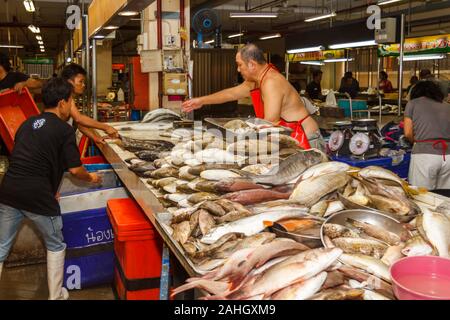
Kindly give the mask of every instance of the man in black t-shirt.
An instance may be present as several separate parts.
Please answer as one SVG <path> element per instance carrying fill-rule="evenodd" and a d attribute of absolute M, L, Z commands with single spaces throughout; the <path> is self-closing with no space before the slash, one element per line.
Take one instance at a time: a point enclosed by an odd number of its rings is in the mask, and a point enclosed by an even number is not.
<path fill-rule="evenodd" d="M 72 85 L 61 78 L 53 78 L 44 86 L 42 95 L 45 109 L 41 115 L 31 117 L 22 124 L 15 135 L 15 145 L 10 160 L 10 165 L 0 187 L 0 277 L 2 266 L 8 255 L 21 222 L 25 217 L 33 221 L 41 232 L 44 238 L 47 250 L 47 269 L 49 292 L 49 299 L 68 299 L 68 293 L 62 286 L 64 270 L 65 245 L 63 241 L 61 212 L 57 198 L 57 193 L 65 169 L 77 178 L 94 183 L 100 183 L 101 179 L 94 173 L 88 173 L 81 163 L 73 128 L 65 122 L 69 117 L 72 104 Z"/>
<path fill-rule="evenodd" d="M 315 69 L 312 74 L 313 76 L 313 81 L 308 84 L 306 90 L 307 96 L 311 99 L 315 100 L 319 100 L 323 99 L 321 86 L 322 74 L 323 74 L 321 70 Z"/>
<path fill-rule="evenodd" d="M 0 52 L 0 91 L 7 89 L 13 89 L 20 93 L 25 86 L 31 89 L 37 88 L 41 88 L 42 85 L 40 81 L 30 78 L 25 74 L 19 72 L 15 72 L 11 71 L 11 66 L 9 60 L 7 56 Z"/>

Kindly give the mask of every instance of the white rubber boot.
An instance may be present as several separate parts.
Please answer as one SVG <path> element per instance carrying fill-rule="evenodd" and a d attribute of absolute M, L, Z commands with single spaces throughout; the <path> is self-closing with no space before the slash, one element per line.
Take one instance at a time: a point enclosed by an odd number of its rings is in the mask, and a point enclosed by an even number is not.
<path fill-rule="evenodd" d="M 0 281 L 1 279 L 2 270 L 3 266 L 3 263 L 4 262 L 0 263 Z"/>
<path fill-rule="evenodd" d="M 47 271 L 49 294 L 49 300 L 66 300 L 69 298 L 69 294 L 66 288 L 63 287 L 64 269 L 65 250 L 57 252 L 52 252 L 47 250 Z"/>

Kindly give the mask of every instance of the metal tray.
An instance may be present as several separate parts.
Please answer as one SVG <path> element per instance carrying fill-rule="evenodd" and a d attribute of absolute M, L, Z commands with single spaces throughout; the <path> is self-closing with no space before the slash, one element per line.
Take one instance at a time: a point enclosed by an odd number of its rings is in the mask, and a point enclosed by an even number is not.
<path fill-rule="evenodd" d="M 393 218 L 383 213 L 370 210 L 357 209 L 353 210 L 345 210 L 334 214 L 327 219 L 324 224 L 329 223 L 337 224 L 341 225 L 346 226 L 346 222 L 347 218 L 351 218 L 359 221 L 368 223 L 385 229 L 400 236 L 404 235 L 406 230 L 400 222 Z M 327 247 L 324 238 L 323 225 L 322 226 L 320 232 L 320 236 L 323 246 Z"/>
<path fill-rule="evenodd" d="M 204 122 L 207 129 L 214 129 L 218 130 L 222 136 L 223 140 L 231 140 L 235 141 L 247 138 L 245 137 L 255 136 L 255 138 L 259 138 L 260 134 L 256 133 L 256 137 L 253 133 L 249 134 L 237 134 L 225 128 L 224 125 L 228 122 L 234 120 L 241 120 L 245 122 L 249 122 L 257 125 L 262 124 L 268 125 L 274 127 L 282 129 L 278 133 L 286 135 L 291 135 L 292 129 L 280 126 L 275 126 L 270 122 L 257 118 L 205 118 Z M 213 130 L 212 133 L 215 134 L 214 131 L 216 130 Z M 265 132 L 264 135 L 268 135 Z"/>
<path fill-rule="evenodd" d="M 419 215 L 414 215 L 402 216 L 387 212 L 382 211 L 366 206 L 361 205 L 353 202 L 344 197 L 342 194 L 338 193 L 338 198 L 342 203 L 346 209 L 355 209 L 366 210 L 385 215 L 390 217 L 398 222 L 402 222 L 405 223 L 409 222 Z"/>

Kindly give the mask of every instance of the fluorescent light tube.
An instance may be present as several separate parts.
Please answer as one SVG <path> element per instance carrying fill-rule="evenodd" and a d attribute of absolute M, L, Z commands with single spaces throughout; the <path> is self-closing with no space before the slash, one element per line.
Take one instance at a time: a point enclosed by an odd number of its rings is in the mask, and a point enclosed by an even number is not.
<path fill-rule="evenodd" d="M 304 61 L 300 62 L 300 64 L 307 65 L 323 66 L 324 64 L 323 62 L 315 61 Z"/>
<path fill-rule="evenodd" d="M 22 45 L 4 45 L 0 44 L 0 48 L 10 48 L 21 49 L 25 47 Z"/>
<path fill-rule="evenodd" d="M 326 63 L 339 62 L 343 62 L 351 61 L 355 60 L 352 58 L 346 59 L 348 58 L 339 58 L 337 59 L 327 59 L 323 61 Z"/>
<path fill-rule="evenodd" d="M 103 39 L 106 37 L 102 35 L 97 35 L 92 38 L 97 39 Z"/>
<path fill-rule="evenodd" d="M 40 45 L 43 45 L 45 43 L 42 41 L 38 41 L 39 46 Z"/>
<path fill-rule="evenodd" d="M 380 1 L 376 4 L 379 5 L 380 5 L 380 6 L 394 3 L 402 1 L 403 0 L 383 0 L 385 1 Z"/>
<path fill-rule="evenodd" d="M 36 37 L 37 40 L 41 41 L 42 40 L 42 36 L 38 35 Z"/>
<path fill-rule="evenodd" d="M 109 26 L 104 27 L 104 29 L 109 30 L 114 30 L 119 29 L 119 26 L 111 25 Z"/>
<path fill-rule="evenodd" d="M 211 44 L 215 42 L 215 40 L 210 40 L 203 43 L 207 44 Z"/>
<path fill-rule="evenodd" d="M 40 45 L 40 49 L 44 49 L 46 48 L 42 45 Z"/>
<path fill-rule="evenodd" d="M 307 22 L 311 22 L 325 19 L 329 18 L 334 17 L 337 15 L 336 12 L 331 12 L 331 13 L 314 17 L 309 18 L 303 21 Z"/>
<path fill-rule="evenodd" d="M 232 38 L 239 37 L 245 35 L 242 33 L 236 33 L 238 34 L 233 34 L 228 36 L 228 38 Z"/>
<path fill-rule="evenodd" d="M 36 33 L 40 33 L 40 28 L 38 27 L 33 26 L 35 25 L 29 25 L 28 27 L 31 32 Z"/>
<path fill-rule="evenodd" d="M 281 36 L 281 34 L 279 33 L 275 34 L 264 36 L 258 38 L 261 40 L 266 40 L 276 38 L 280 38 Z"/>
<path fill-rule="evenodd" d="M 414 55 L 404 56 L 403 61 L 411 61 L 428 60 L 436 60 L 443 59 L 446 57 L 445 54 L 430 54 L 426 55 Z"/>
<path fill-rule="evenodd" d="M 45 49 L 40 49 L 41 52 L 45 52 Z"/>
<path fill-rule="evenodd" d="M 331 45 L 330 44 L 329 48 L 334 50 L 335 49 L 342 49 L 358 47 L 373 46 L 378 44 L 374 41 L 376 40 L 366 40 L 368 41 L 364 41 L 348 43 Z"/>
<path fill-rule="evenodd" d="M 119 12 L 118 15 L 121 16 L 127 16 L 127 17 L 131 16 L 135 16 L 139 15 L 139 12 L 135 11 L 121 11 L 123 12 Z"/>
<path fill-rule="evenodd" d="M 35 8 L 34 3 L 32 0 L 24 0 L 23 3 L 27 12 L 35 12 Z"/>
<path fill-rule="evenodd" d="M 278 13 L 264 13 L 254 12 L 256 13 L 250 12 L 244 12 L 240 13 L 230 13 L 229 17 L 232 18 L 278 18 Z"/>
<path fill-rule="evenodd" d="M 320 51 L 326 49 L 322 46 L 319 46 L 315 47 L 303 48 L 287 50 L 288 55 L 289 54 L 302 53 L 313 52 Z"/>

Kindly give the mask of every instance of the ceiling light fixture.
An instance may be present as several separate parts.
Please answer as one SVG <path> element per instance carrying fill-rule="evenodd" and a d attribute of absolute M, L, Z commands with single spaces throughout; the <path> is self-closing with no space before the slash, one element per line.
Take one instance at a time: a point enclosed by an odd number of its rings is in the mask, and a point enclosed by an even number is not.
<path fill-rule="evenodd" d="M 41 52 L 45 52 L 45 49 L 40 49 Z"/>
<path fill-rule="evenodd" d="M 358 47 L 374 46 L 378 44 L 374 41 L 376 40 L 366 40 L 368 41 L 364 41 L 348 43 L 331 45 L 330 44 L 329 48 L 334 50 L 337 49 L 342 49 Z"/>
<path fill-rule="evenodd" d="M 23 3 L 27 12 L 35 12 L 35 8 L 33 0 L 24 0 Z"/>
<path fill-rule="evenodd" d="M 109 30 L 114 30 L 119 29 L 119 26 L 111 25 L 104 27 L 104 29 Z"/>
<path fill-rule="evenodd" d="M 42 40 L 42 36 L 38 35 L 36 35 L 36 39 L 40 41 Z"/>
<path fill-rule="evenodd" d="M 325 64 L 323 62 L 315 61 L 303 61 L 301 62 L 300 63 L 300 64 L 307 65 L 322 66 Z"/>
<path fill-rule="evenodd" d="M 257 13 L 251 12 L 237 12 L 233 13 L 230 13 L 229 17 L 232 18 L 278 18 L 278 13 L 263 13 L 255 12 Z"/>
<path fill-rule="evenodd" d="M 106 37 L 102 35 L 97 35 L 92 38 L 97 39 L 103 39 Z"/>
<path fill-rule="evenodd" d="M 446 57 L 445 54 L 429 54 L 427 55 L 416 55 L 404 56 L 403 60 L 406 61 L 411 61 L 428 60 L 436 60 L 443 59 Z"/>
<path fill-rule="evenodd" d="M 228 38 L 233 38 L 240 37 L 244 35 L 244 33 L 236 33 L 238 34 L 233 34 L 228 36 Z"/>
<path fill-rule="evenodd" d="M 266 40 L 270 39 L 279 38 L 281 37 L 281 34 L 279 33 L 275 34 L 264 36 L 258 38 L 261 40 Z"/>
<path fill-rule="evenodd" d="M 335 59 L 328 59 L 324 60 L 325 63 L 342 62 L 349 62 L 355 60 L 352 58 L 339 58 Z"/>
<path fill-rule="evenodd" d="M 46 48 L 42 45 L 40 45 L 40 49 L 44 49 Z"/>
<path fill-rule="evenodd" d="M 301 53 L 314 52 L 321 51 L 325 49 L 325 47 L 321 46 L 317 46 L 315 47 L 303 48 L 287 50 L 287 53 L 290 54 Z"/>
<path fill-rule="evenodd" d="M 42 41 L 38 41 L 39 46 L 40 45 L 43 45 L 45 43 Z"/>
<path fill-rule="evenodd" d="M 21 49 L 25 47 L 22 45 L 4 45 L 0 44 L 0 48 L 6 48 Z"/>
<path fill-rule="evenodd" d="M 381 5 L 380 6 L 394 3 L 402 1 L 403 0 L 385 0 L 381 1 L 378 1 L 377 5 Z"/>
<path fill-rule="evenodd" d="M 38 27 L 33 26 L 35 25 L 29 25 L 28 27 L 31 32 L 34 33 L 40 33 L 40 28 Z"/>
<path fill-rule="evenodd" d="M 118 15 L 120 16 L 124 16 L 128 17 L 131 16 L 135 16 L 139 15 L 139 12 L 135 11 L 121 11 L 123 12 L 119 12 Z"/>
<path fill-rule="evenodd" d="M 304 20 L 306 22 L 311 22 L 325 19 L 329 18 L 334 17 L 337 15 L 336 12 L 331 12 L 331 13 L 314 17 L 309 18 Z"/>

